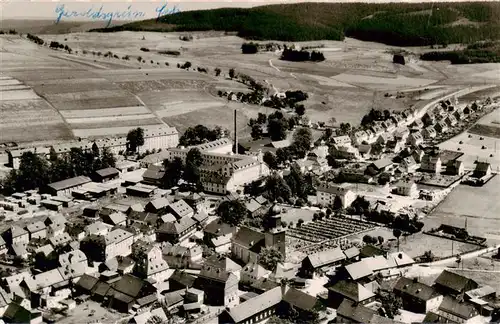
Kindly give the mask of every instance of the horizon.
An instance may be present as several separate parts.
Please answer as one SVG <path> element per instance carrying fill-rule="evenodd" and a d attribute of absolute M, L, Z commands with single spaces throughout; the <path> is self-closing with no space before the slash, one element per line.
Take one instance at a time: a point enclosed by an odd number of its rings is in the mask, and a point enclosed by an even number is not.
<path fill-rule="evenodd" d="M 162 1 L 145 1 L 137 2 L 130 0 L 126 1 L 102 1 L 104 2 L 90 1 L 85 2 L 79 1 L 53 1 L 28 2 L 32 9 L 27 12 L 26 7 L 27 1 L 5 2 L 0 2 L 1 13 L 0 21 L 17 20 L 55 20 L 57 15 L 55 10 L 57 6 L 64 5 L 71 11 L 83 11 L 91 9 L 98 9 L 101 5 L 104 11 L 109 12 L 123 11 L 129 8 L 137 12 L 143 12 L 145 16 L 135 19 L 123 19 L 113 18 L 114 21 L 131 21 L 155 18 L 157 17 L 156 9 L 166 3 Z M 278 4 L 317 3 L 422 3 L 461 2 L 472 2 L 465 0 L 444 0 L 440 1 L 426 0 L 419 1 L 411 0 L 394 0 L 370 1 L 348 0 L 318 1 L 314 0 L 294 1 L 279 0 L 277 1 L 253 0 L 237 2 L 229 1 L 185 1 L 176 0 L 167 2 L 167 8 L 169 9 L 175 6 L 181 11 L 208 10 L 222 8 L 250 8 L 260 6 Z M 70 18 L 63 18 L 60 22 L 81 22 L 94 21 L 97 19 L 72 17 Z M 472 1 L 473 2 L 498 2 L 496 1 L 482 0 Z"/>

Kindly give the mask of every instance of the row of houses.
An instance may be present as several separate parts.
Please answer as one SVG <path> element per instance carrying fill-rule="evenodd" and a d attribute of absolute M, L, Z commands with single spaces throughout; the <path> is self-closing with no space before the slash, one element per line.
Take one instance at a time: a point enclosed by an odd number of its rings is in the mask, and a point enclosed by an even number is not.
<path fill-rule="evenodd" d="M 51 149 L 57 154 L 61 154 L 70 152 L 72 148 L 78 148 L 88 152 L 95 143 L 99 149 L 107 148 L 116 155 L 127 150 L 127 141 L 126 136 L 92 140 L 85 139 L 57 144 L 50 146 L 45 146 L 25 148 L 17 148 L 6 150 L 8 157 L 8 166 L 18 170 L 20 159 L 23 153 L 27 152 L 31 152 L 38 155 L 49 156 Z M 148 151 L 177 147 L 179 141 L 179 135 L 176 127 L 165 127 L 144 128 L 144 144 L 138 148 L 139 154 Z"/>

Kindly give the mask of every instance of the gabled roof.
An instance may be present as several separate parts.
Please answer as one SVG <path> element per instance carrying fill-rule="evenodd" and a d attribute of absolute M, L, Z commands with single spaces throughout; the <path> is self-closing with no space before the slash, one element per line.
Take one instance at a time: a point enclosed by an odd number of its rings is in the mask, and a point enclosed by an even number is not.
<path fill-rule="evenodd" d="M 372 166 L 379 170 L 389 166 L 393 164 L 391 160 L 387 159 L 381 159 L 372 163 L 371 166 Z"/>
<path fill-rule="evenodd" d="M 68 244 L 72 240 L 68 233 L 65 232 L 61 234 L 56 236 L 49 239 L 50 242 L 53 246 L 62 245 Z"/>
<path fill-rule="evenodd" d="M 83 274 L 80 278 L 76 284 L 77 287 L 80 287 L 86 290 L 91 291 L 95 285 L 96 285 L 99 280 L 99 279 L 94 277 L 87 274 Z"/>
<path fill-rule="evenodd" d="M 180 234 L 191 227 L 196 225 L 195 221 L 192 218 L 188 217 L 184 217 L 179 220 L 180 221 L 173 222 L 169 222 L 162 224 L 158 230 L 158 232 L 169 234 Z"/>
<path fill-rule="evenodd" d="M 374 293 L 358 283 L 352 281 L 342 280 L 337 282 L 333 285 L 327 288 L 347 298 L 356 302 L 361 302 L 374 296 Z"/>
<path fill-rule="evenodd" d="M 358 323 L 370 323 L 372 318 L 376 315 L 376 311 L 373 310 L 362 305 L 356 304 L 351 301 L 345 298 L 340 305 L 337 310 L 337 315 L 351 320 Z"/>
<path fill-rule="evenodd" d="M 206 233 L 219 236 L 226 235 L 234 232 L 236 229 L 235 227 L 221 221 L 219 217 L 211 222 L 207 225 L 205 227 L 203 231 Z"/>
<path fill-rule="evenodd" d="M 459 317 L 466 320 L 470 319 L 478 315 L 476 310 L 473 305 L 467 302 L 461 302 L 449 296 L 445 296 L 442 302 L 439 307 L 439 310 Z"/>
<path fill-rule="evenodd" d="M 466 286 L 469 281 L 476 282 L 471 279 L 449 271 L 448 270 L 444 270 L 435 281 L 435 285 L 436 284 L 452 289 L 453 291 L 460 292 L 465 289 Z"/>
<path fill-rule="evenodd" d="M 112 167 L 107 167 L 109 168 L 106 168 L 95 171 L 96 173 L 97 174 L 102 177 L 105 177 L 117 175 L 119 174 L 119 172 L 116 168 Z"/>
<path fill-rule="evenodd" d="M 106 245 L 115 244 L 123 241 L 133 236 L 133 234 L 120 228 L 118 228 L 108 233 L 105 237 L 105 243 Z"/>
<path fill-rule="evenodd" d="M 113 289 L 117 291 L 125 294 L 134 298 L 138 296 L 141 290 L 146 283 L 142 280 L 130 274 L 125 274 L 121 279 L 114 283 Z"/>
<path fill-rule="evenodd" d="M 353 263 L 346 266 L 345 267 L 346 270 L 353 280 L 355 280 L 369 276 L 373 273 L 371 269 L 367 267 L 363 261 L 358 261 L 360 262 Z"/>
<path fill-rule="evenodd" d="M 57 191 L 66 189 L 85 184 L 91 182 L 91 178 L 84 176 L 78 176 L 72 178 L 52 183 L 47 186 Z"/>
<path fill-rule="evenodd" d="M 346 257 L 339 247 L 331 249 L 325 250 L 308 255 L 306 258 L 308 258 L 312 266 L 316 268 L 331 264 L 338 261 L 346 259 Z"/>
<path fill-rule="evenodd" d="M 72 264 L 82 262 L 86 262 L 87 258 L 85 254 L 80 250 L 75 250 L 77 251 L 72 251 L 59 255 L 59 262 L 61 266 L 67 265 L 68 264 Z"/>
<path fill-rule="evenodd" d="M 251 213 L 255 212 L 256 211 L 260 208 L 262 207 L 256 200 L 252 199 L 251 200 L 245 203 L 246 209 Z"/>
<path fill-rule="evenodd" d="M 169 279 L 169 281 L 173 281 L 181 284 L 187 287 L 191 287 L 193 286 L 196 279 L 196 277 L 190 274 L 180 270 L 175 270 L 175 271 Z"/>
<path fill-rule="evenodd" d="M 228 313 L 235 323 L 239 323 L 252 316 L 256 314 L 266 310 L 276 305 L 281 302 L 282 298 L 282 294 L 281 287 L 277 287 L 267 291 L 260 295 L 250 299 L 245 302 L 238 305 L 232 308 L 227 311 Z"/>
<path fill-rule="evenodd" d="M 14 226 L 11 226 L 9 230 L 10 230 L 12 237 L 13 238 L 24 235 L 28 234 L 28 232 L 22 228 L 16 225 L 12 225 Z"/>
<path fill-rule="evenodd" d="M 314 309 L 318 302 L 317 298 L 313 296 L 294 288 L 289 288 L 283 296 L 282 299 L 289 304 L 301 310 L 310 311 Z"/>
<path fill-rule="evenodd" d="M 241 271 L 242 267 L 230 259 L 231 258 L 221 256 L 214 254 L 205 260 L 204 267 L 210 267 L 219 269 L 230 272 Z"/>
<path fill-rule="evenodd" d="M 496 292 L 497 291 L 493 288 L 489 286 L 485 286 L 465 292 L 465 296 L 466 295 L 471 299 L 477 298 L 481 298 L 487 296 L 491 294 L 495 294 Z"/>
<path fill-rule="evenodd" d="M 232 241 L 243 246 L 247 248 L 251 248 L 257 245 L 263 240 L 265 239 L 265 235 L 262 233 L 252 229 L 245 226 L 242 226 L 236 233 L 233 237 Z"/>
<path fill-rule="evenodd" d="M 164 197 L 160 197 L 162 198 L 158 198 L 151 201 L 146 205 L 149 205 L 153 207 L 153 208 L 157 210 L 167 207 L 170 203 L 168 199 Z"/>
<path fill-rule="evenodd" d="M 127 218 L 125 214 L 120 212 L 114 212 L 109 215 L 109 218 L 112 223 L 112 225 L 117 225 L 125 222 Z"/>
<path fill-rule="evenodd" d="M 427 301 L 440 295 L 440 294 L 435 291 L 432 287 L 405 277 L 401 277 L 398 281 L 394 287 L 394 291 L 395 290 L 408 295 L 414 298 L 422 300 Z"/>
<path fill-rule="evenodd" d="M 376 255 L 376 256 L 366 258 L 362 259 L 362 260 L 365 264 L 367 268 L 371 269 L 373 271 L 377 271 L 390 268 L 391 266 L 385 257 L 381 255 Z"/>
<path fill-rule="evenodd" d="M 26 229 L 31 233 L 35 233 L 42 230 L 46 229 L 46 227 L 44 223 L 40 221 L 38 221 L 33 223 L 32 223 L 26 226 Z"/>
<path fill-rule="evenodd" d="M 196 222 L 201 223 L 207 219 L 208 219 L 209 216 L 208 215 L 204 210 L 202 210 L 195 213 L 192 218 L 196 221 Z"/>
<path fill-rule="evenodd" d="M 165 171 L 163 167 L 162 166 L 150 165 L 146 171 L 142 174 L 143 179 L 160 180 L 162 179 L 165 173 Z"/>
<path fill-rule="evenodd" d="M 172 211 L 175 214 L 180 218 L 181 218 L 189 214 L 194 212 L 194 211 L 184 200 L 180 200 L 178 201 L 173 203 L 169 205 L 169 207 Z"/>
<path fill-rule="evenodd" d="M 392 253 L 387 255 L 388 265 L 393 265 L 399 267 L 408 265 L 413 264 L 416 262 L 404 252 L 394 252 Z"/>

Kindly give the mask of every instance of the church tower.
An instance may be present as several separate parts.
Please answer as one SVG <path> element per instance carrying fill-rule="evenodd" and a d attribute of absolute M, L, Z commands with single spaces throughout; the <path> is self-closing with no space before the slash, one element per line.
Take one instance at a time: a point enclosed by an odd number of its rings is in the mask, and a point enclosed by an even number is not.
<path fill-rule="evenodd" d="M 282 255 L 286 258 L 286 239 L 285 241 L 286 232 L 281 223 L 281 208 L 275 203 L 271 209 L 271 213 L 269 217 L 269 224 L 268 228 L 265 233 L 265 246 L 267 247 L 274 246 L 280 251 Z"/>

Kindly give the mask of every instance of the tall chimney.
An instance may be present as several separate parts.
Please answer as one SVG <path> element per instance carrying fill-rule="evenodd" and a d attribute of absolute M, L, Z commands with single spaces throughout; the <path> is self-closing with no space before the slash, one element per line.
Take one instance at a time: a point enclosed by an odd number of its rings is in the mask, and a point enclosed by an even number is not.
<path fill-rule="evenodd" d="M 238 145 L 237 128 L 237 111 L 235 108 L 234 113 L 234 136 L 235 154 L 238 154 Z"/>

